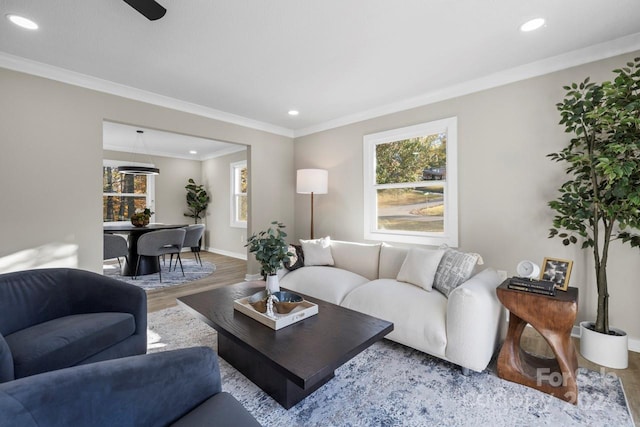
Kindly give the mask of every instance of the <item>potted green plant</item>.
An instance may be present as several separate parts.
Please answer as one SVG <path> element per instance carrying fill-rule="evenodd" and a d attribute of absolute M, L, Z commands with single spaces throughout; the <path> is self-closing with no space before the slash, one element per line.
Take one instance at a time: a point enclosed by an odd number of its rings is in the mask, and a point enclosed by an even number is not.
<path fill-rule="evenodd" d="M 273 221 L 268 229 L 254 234 L 249 238 L 245 246 L 249 248 L 249 252 L 254 253 L 257 261 L 261 264 L 263 273 L 266 277 L 266 285 L 267 291 L 272 293 L 280 291 L 277 273 L 279 269 L 283 268 L 283 263 L 289 261 L 289 257 L 294 255 L 287 250 L 289 246 L 285 239 L 287 235 L 283 230 L 285 225 L 277 221 Z"/>
<path fill-rule="evenodd" d="M 563 102 L 557 104 L 565 130 L 573 136 L 568 146 L 558 152 L 547 155 L 554 161 L 566 163 L 569 179 L 559 188 L 560 196 L 548 204 L 555 212 L 549 237 L 560 237 L 564 245 L 581 243 L 583 249 L 590 249 L 593 255 L 598 296 L 596 322 L 581 322 L 581 352 L 584 357 L 601 365 L 622 369 L 628 366 L 628 346 L 626 333 L 609 326 L 609 290 L 607 274 L 607 266 L 610 244 L 616 240 L 634 247 L 640 247 L 640 236 L 630 233 L 627 229 L 640 227 L 640 58 L 636 58 L 625 67 L 614 70 L 615 79 L 598 84 L 590 82 L 588 78 L 581 83 L 564 87 L 566 94 Z"/>
<path fill-rule="evenodd" d="M 187 190 L 186 199 L 189 210 L 189 212 L 183 215 L 194 219 L 196 225 L 201 218 L 201 214 L 206 210 L 210 200 L 210 198 L 203 185 L 197 185 L 193 179 L 189 179 L 185 189 Z"/>
<path fill-rule="evenodd" d="M 144 210 L 137 210 L 130 218 L 132 224 L 136 227 L 143 227 L 149 224 L 150 218 L 155 212 L 151 212 L 149 208 L 145 208 Z"/>

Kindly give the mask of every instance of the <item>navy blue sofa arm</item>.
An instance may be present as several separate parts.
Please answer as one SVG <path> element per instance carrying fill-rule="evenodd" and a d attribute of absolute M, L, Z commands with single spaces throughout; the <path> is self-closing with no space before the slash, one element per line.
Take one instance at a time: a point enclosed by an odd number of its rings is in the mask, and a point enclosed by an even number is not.
<path fill-rule="evenodd" d="M 0 384 L 0 427 L 31 426 L 49 427 L 76 426 L 108 427 L 115 426 L 166 426 L 178 420 L 211 397 L 222 392 L 217 354 L 207 346 L 130 357 L 78 366 L 36 375 Z M 216 425 L 215 418 L 210 416 L 211 425 Z"/>

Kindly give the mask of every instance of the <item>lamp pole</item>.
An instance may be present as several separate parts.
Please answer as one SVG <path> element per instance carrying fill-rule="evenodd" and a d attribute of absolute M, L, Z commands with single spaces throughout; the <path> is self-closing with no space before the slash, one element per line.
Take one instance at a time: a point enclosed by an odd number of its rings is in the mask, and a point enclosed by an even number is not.
<path fill-rule="evenodd" d="M 328 171 L 320 169 L 299 169 L 297 172 L 297 179 L 296 192 L 299 194 L 311 194 L 310 204 L 311 203 L 310 209 L 311 211 L 310 234 L 310 238 L 314 240 L 314 194 L 327 194 L 328 190 Z"/>
<path fill-rule="evenodd" d="M 314 240 L 314 192 L 311 192 L 311 214 L 310 233 L 310 239 Z"/>

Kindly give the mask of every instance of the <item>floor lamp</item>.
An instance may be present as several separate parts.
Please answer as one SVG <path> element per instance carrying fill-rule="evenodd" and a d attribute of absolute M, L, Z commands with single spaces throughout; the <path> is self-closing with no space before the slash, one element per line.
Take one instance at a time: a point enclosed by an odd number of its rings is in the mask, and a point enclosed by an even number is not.
<path fill-rule="evenodd" d="M 328 171 L 321 169 L 299 169 L 297 172 L 297 188 L 296 192 L 299 194 L 311 194 L 311 213 L 310 238 L 314 240 L 314 194 L 328 194 Z"/>

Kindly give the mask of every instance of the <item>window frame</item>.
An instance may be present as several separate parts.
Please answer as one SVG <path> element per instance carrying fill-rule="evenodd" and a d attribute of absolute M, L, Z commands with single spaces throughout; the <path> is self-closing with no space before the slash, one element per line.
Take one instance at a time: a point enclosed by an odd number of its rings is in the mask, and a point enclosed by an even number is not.
<path fill-rule="evenodd" d="M 146 175 L 147 181 L 147 192 L 145 196 L 145 206 L 149 208 L 153 213 L 150 219 L 150 222 L 155 222 L 155 175 Z M 103 159 L 103 168 L 106 167 L 116 168 L 126 163 L 127 165 L 149 167 L 155 167 L 154 164 L 134 162 L 126 161 L 127 162 L 122 161 Z M 143 197 L 137 194 L 125 193 L 111 193 L 103 192 L 102 195 L 104 204 L 104 196 L 126 196 Z M 127 223 L 130 220 L 124 220 L 122 221 L 113 221 L 103 222 L 104 225 L 114 225 Z"/>
<path fill-rule="evenodd" d="M 363 141 L 364 163 L 363 167 L 364 225 L 364 238 L 369 240 L 438 246 L 445 244 L 451 247 L 458 247 L 458 189 L 457 156 L 457 116 L 406 127 L 365 135 Z M 380 144 L 395 142 L 406 139 L 446 132 L 447 136 L 446 149 L 446 180 L 420 181 L 411 183 L 391 184 L 376 184 L 376 146 Z M 416 232 L 397 230 L 377 230 L 378 217 L 377 206 L 377 190 L 388 188 L 409 188 L 422 187 L 430 184 L 442 184 L 444 189 L 444 232 Z"/>
<path fill-rule="evenodd" d="M 239 201 L 241 196 L 248 197 L 248 193 L 243 193 L 239 192 L 240 187 L 240 183 L 239 179 L 242 168 L 247 168 L 247 160 L 235 162 L 230 163 L 230 227 L 247 229 L 247 221 L 242 221 L 238 219 L 239 209 Z"/>

